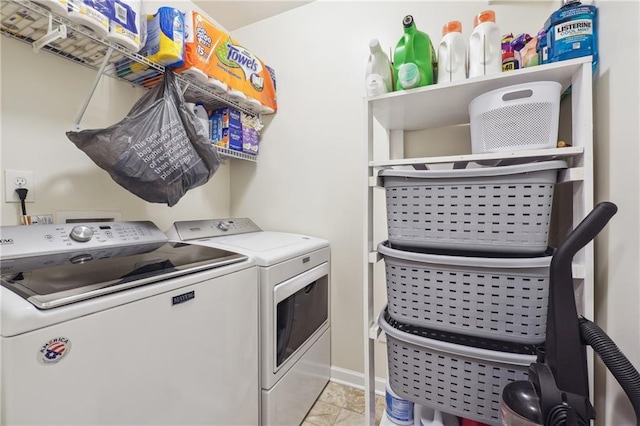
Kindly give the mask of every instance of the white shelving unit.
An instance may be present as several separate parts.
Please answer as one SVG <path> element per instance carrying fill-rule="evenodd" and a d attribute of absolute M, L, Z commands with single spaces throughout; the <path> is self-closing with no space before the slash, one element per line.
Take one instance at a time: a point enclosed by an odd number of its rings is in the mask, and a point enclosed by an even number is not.
<path fill-rule="evenodd" d="M 468 163 L 505 164 L 555 158 L 566 159 L 570 167 L 560 175 L 559 182 L 572 186 L 572 229 L 593 209 L 594 180 L 593 175 L 593 133 L 591 56 L 572 60 L 529 68 L 501 74 L 429 86 L 403 92 L 394 92 L 366 99 L 366 141 L 368 184 L 366 191 L 363 254 L 364 327 L 365 417 L 367 424 L 375 424 L 375 342 L 380 332 L 375 322 L 378 312 L 374 312 L 374 286 L 384 284 L 384 277 L 376 277 L 374 270 L 381 257 L 375 250 L 379 241 L 375 240 L 374 227 L 381 222 L 377 216 L 386 213 L 377 211 L 374 198 L 385 195 L 377 174 L 383 168 L 399 166 L 411 166 L 424 169 L 436 164 L 448 164 L 454 168 L 464 168 Z M 405 132 L 469 123 L 468 106 L 471 100 L 488 91 L 512 85 L 537 81 L 555 81 L 561 83 L 564 91 L 571 85 L 571 146 L 563 148 L 493 154 L 456 155 L 420 158 L 404 158 L 404 146 Z M 573 260 L 574 286 L 579 313 L 593 318 L 594 266 L 593 243 L 589 243 Z M 382 142 L 374 139 L 374 128 L 377 123 L 386 131 Z M 593 358 L 589 362 L 589 383 L 593 383 Z M 382 144 L 389 149 L 373 149 Z"/>
<path fill-rule="evenodd" d="M 34 46 L 35 51 L 43 50 L 70 61 L 97 71 L 96 80 L 76 118 L 76 127 L 79 129 L 82 118 L 100 78 L 105 75 L 148 90 L 161 80 L 165 67 L 95 33 L 89 29 L 51 11 L 29 0 L 6 0 L 0 6 L 0 34 Z M 185 99 L 189 102 L 200 102 L 208 109 L 230 106 L 253 116 L 260 116 L 260 113 L 247 108 L 226 95 L 215 92 L 209 87 L 189 76 L 176 74 L 183 88 Z M 225 158 L 234 158 L 256 162 L 257 156 L 229 149 L 218 148 L 219 153 Z M 44 43 L 49 37 L 49 22 L 55 32 L 64 26 L 66 37 Z"/>

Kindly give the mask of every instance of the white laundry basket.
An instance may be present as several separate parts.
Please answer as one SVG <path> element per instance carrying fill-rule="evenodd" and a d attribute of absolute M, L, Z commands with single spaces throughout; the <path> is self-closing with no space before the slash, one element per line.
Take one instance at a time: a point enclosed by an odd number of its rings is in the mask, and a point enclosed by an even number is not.
<path fill-rule="evenodd" d="M 473 154 L 503 152 L 552 148 L 557 147 L 557 142 L 559 118 L 559 105 L 562 86 L 558 82 L 544 81 L 511 86 L 491 91 L 477 97 L 470 102 L 469 109 L 472 150 Z"/>

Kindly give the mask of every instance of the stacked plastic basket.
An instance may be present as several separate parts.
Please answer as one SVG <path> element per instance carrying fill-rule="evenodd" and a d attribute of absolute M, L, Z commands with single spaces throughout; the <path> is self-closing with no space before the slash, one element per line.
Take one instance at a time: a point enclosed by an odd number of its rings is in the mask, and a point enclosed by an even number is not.
<path fill-rule="evenodd" d="M 384 170 L 379 173 L 385 189 L 389 240 L 377 246 L 384 259 L 386 270 L 387 306 L 378 320 L 387 337 L 389 383 L 394 392 L 407 400 L 466 418 L 489 424 L 500 425 L 500 397 L 502 388 L 511 381 L 526 379 L 528 365 L 536 360 L 536 346 L 545 340 L 549 269 L 551 258 L 547 245 L 554 191 L 558 170 L 568 167 L 564 161 L 546 161 L 519 165 L 446 170 Z"/>

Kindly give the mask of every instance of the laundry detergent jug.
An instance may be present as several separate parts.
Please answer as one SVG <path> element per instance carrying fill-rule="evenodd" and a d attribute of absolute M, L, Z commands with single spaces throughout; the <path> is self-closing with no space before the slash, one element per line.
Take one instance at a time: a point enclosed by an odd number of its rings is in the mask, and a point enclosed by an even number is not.
<path fill-rule="evenodd" d="M 372 39 L 369 44 L 370 54 L 367 65 L 365 83 L 367 96 L 374 96 L 393 91 L 392 67 L 387 55 L 382 49 L 377 39 Z"/>
<path fill-rule="evenodd" d="M 437 75 L 437 64 L 435 51 L 430 38 L 427 34 L 418 30 L 411 15 L 406 15 L 403 20 L 404 32 L 403 37 L 399 40 L 394 53 L 394 72 L 395 90 L 404 90 L 433 84 Z"/>
<path fill-rule="evenodd" d="M 491 10 L 486 10 L 477 15 L 474 19 L 474 29 L 470 37 L 469 46 L 469 78 L 494 74 L 498 74 L 502 72 L 502 54 L 501 37 L 499 29 L 496 23 L 495 12 Z"/>
<path fill-rule="evenodd" d="M 442 39 L 438 47 L 438 83 L 462 80 L 466 78 L 467 63 L 466 62 L 467 57 L 466 44 L 462 34 L 462 24 L 458 21 L 450 21 L 442 28 Z"/>

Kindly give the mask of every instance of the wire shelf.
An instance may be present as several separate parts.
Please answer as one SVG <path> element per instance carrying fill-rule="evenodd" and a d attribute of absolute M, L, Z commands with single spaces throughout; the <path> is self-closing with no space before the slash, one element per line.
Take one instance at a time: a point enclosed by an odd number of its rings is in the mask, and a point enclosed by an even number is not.
<path fill-rule="evenodd" d="M 229 158 L 233 158 L 240 159 L 253 162 L 257 162 L 257 155 L 254 155 L 243 152 L 225 148 L 220 147 L 216 147 L 217 151 L 222 157 Z"/>
<path fill-rule="evenodd" d="M 161 82 L 165 67 L 95 33 L 89 29 L 29 0 L 10 0 L 0 2 L 0 31 L 3 35 L 30 45 L 35 41 L 46 35 L 48 31 L 49 19 L 54 24 L 67 26 L 67 37 L 53 42 L 42 47 L 43 50 L 99 72 L 109 49 L 113 49 L 102 74 L 148 90 Z M 254 117 L 260 117 L 260 113 L 240 104 L 228 96 L 215 92 L 210 88 L 188 75 L 175 74 L 184 90 L 184 97 L 187 102 L 202 103 L 208 110 L 230 106 Z M 257 156 L 236 151 L 218 148 L 222 156 L 229 158 L 238 158 L 255 162 Z"/>

